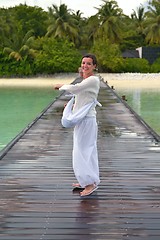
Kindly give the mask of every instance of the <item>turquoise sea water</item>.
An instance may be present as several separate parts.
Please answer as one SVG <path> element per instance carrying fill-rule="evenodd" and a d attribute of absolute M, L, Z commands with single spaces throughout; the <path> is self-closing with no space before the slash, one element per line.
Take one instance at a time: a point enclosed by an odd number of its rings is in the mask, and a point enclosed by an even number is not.
<path fill-rule="evenodd" d="M 116 90 L 119 96 L 125 95 L 127 100 L 128 105 L 140 116 L 144 119 L 147 124 L 158 134 L 160 135 L 160 91 L 159 89 L 155 90 L 151 89 L 150 90 L 144 89 L 128 89 L 118 90 L 118 87 Z"/>
<path fill-rule="evenodd" d="M 31 122 L 37 117 L 50 102 L 54 100 L 58 92 L 46 87 L 44 88 L 38 87 L 36 88 L 1 88 L 0 91 L 0 150 L 3 148 L 18 134 Z M 119 96 L 126 95 L 127 102 L 147 123 L 160 135 L 160 90 L 131 90 L 133 89 L 122 90 L 117 88 L 116 91 Z"/>
<path fill-rule="evenodd" d="M 25 128 L 28 124 L 34 120 L 51 101 L 56 97 L 57 93 L 50 88 L 1 88 L 0 91 L 0 150 L 6 146 L 13 138 Z"/>

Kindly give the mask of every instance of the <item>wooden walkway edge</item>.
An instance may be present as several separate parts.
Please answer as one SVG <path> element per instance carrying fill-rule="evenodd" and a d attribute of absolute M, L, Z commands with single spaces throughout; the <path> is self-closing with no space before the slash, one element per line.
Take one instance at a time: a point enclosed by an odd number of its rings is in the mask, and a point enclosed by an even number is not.
<path fill-rule="evenodd" d="M 160 240 L 160 186 L 159 182 L 160 170 L 160 146 L 158 140 L 159 136 L 155 133 L 139 119 L 135 115 L 104 82 L 101 82 L 101 88 L 98 100 L 102 103 L 102 107 L 97 107 L 98 130 L 98 147 L 101 182 L 97 191 L 90 196 L 85 198 L 81 198 L 78 192 L 72 191 L 72 184 L 75 180 L 72 168 L 72 129 L 66 129 L 61 126 L 60 120 L 64 103 L 69 99 L 63 93 L 31 124 L 12 142 L 8 146 L 1 154 L 0 169 L 0 240 L 36 240 L 34 239 L 53 240 L 100 240 L 104 239 L 113 240 Z"/>

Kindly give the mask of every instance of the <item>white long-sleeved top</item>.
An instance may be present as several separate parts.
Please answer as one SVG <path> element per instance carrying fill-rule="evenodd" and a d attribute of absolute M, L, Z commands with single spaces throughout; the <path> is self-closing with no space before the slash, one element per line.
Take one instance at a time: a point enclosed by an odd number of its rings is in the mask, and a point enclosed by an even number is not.
<path fill-rule="evenodd" d="M 89 103 L 93 102 L 93 100 L 97 100 L 99 90 L 100 86 L 100 81 L 98 76 L 91 76 L 85 79 L 81 82 L 74 85 L 70 84 L 71 85 L 64 85 L 58 90 L 65 90 L 75 95 L 75 103 L 73 108 L 73 112 L 77 112 L 80 108 Z M 88 113 L 87 116 L 95 116 L 96 114 L 95 106 L 93 106 Z"/>

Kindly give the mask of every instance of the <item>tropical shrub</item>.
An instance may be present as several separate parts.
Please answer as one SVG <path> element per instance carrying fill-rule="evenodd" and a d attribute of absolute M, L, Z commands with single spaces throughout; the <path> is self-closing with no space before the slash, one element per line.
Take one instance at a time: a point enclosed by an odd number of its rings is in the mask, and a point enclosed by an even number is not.
<path fill-rule="evenodd" d="M 158 58 L 151 66 L 151 72 L 155 73 L 159 73 L 160 71 L 160 58 Z"/>
<path fill-rule="evenodd" d="M 146 59 L 134 58 L 126 58 L 128 59 L 123 59 L 123 63 L 119 69 L 119 72 L 134 72 L 145 73 L 150 72 L 150 67 L 149 63 Z"/>
<path fill-rule="evenodd" d="M 29 61 L 25 59 L 21 61 L 17 61 L 14 59 L 10 58 L 7 56 L 2 52 L 0 52 L 0 77 L 19 77 L 33 75 L 33 73 L 34 67 L 33 69 L 34 64 L 30 61 L 29 63 Z"/>
<path fill-rule="evenodd" d="M 73 43 L 69 43 L 68 41 L 57 40 L 53 38 L 49 38 L 45 37 L 37 40 L 42 50 L 40 51 L 35 60 L 35 72 L 40 74 L 51 74 L 63 72 L 76 72 L 79 66 L 80 62 L 81 55 L 75 47 Z"/>
<path fill-rule="evenodd" d="M 121 56 L 121 54 L 118 45 L 114 44 L 111 44 L 107 41 L 96 41 L 92 49 L 92 53 L 93 51 L 97 57 L 99 65 L 99 71 L 102 72 L 118 72 L 123 60 Z"/>

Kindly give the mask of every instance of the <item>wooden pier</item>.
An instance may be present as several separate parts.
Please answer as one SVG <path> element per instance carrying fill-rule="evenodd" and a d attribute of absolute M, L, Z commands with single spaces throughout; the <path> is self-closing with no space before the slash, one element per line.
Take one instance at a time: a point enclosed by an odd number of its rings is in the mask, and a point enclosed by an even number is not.
<path fill-rule="evenodd" d="M 60 120 L 64 104 L 69 99 L 64 93 L 57 98 L 46 110 L 1 152 L 0 171 L 0 240 L 97 240 L 160 240 L 160 155 L 159 136 L 127 107 L 125 102 L 122 100 L 102 81 L 99 97 L 102 107 L 97 107 L 97 116 L 99 129 L 98 134 L 98 145 L 100 172 L 101 182 L 97 191 L 85 198 L 80 197 L 78 191 L 72 191 L 72 184 L 75 180 L 72 168 L 72 129 L 66 129 L 61 126 Z"/>

